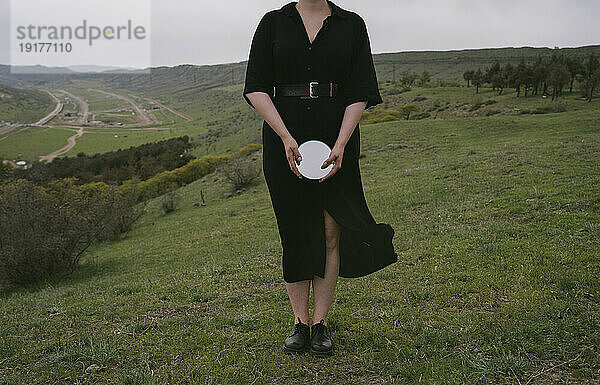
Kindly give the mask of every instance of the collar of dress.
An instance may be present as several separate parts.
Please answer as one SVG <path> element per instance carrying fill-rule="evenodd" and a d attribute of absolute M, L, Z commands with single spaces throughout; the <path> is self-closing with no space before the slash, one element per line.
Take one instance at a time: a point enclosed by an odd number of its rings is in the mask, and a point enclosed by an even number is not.
<path fill-rule="evenodd" d="M 347 16 L 347 11 L 341 8 L 334 3 L 330 0 L 327 0 L 327 2 L 330 6 L 332 10 L 332 15 L 334 15 L 338 16 L 342 18 L 346 18 Z M 295 0 L 284 5 L 281 9 L 281 10 L 285 14 L 289 16 L 293 16 L 295 9 L 294 10 L 296 2 L 297 3 Z"/>

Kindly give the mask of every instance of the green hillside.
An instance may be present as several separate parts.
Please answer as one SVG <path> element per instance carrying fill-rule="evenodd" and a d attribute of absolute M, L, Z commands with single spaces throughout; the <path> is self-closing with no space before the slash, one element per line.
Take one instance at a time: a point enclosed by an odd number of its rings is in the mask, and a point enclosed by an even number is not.
<path fill-rule="evenodd" d="M 0 296 L 0 382 L 8 384 L 91 383 L 163 384 L 168 383 L 295 383 L 349 383 L 523 384 L 596 383 L 600 382 L 600 282 L 597 277 L 600 266 L 600 201 L 598 197 L 600 143 L 598 100 L 559 113 L 448 117 L 444 119 L 400 120 L 361 126 L 361 171 L 367 201 L 376 221 L 390 223 L 396 232 L 394 242 L 400 261 L 383 270 L 359 279 L 340 278 L 328 322 L 336 353 L 330 360 L 283 356 L 281 347 L 292 326 L 292 312 L 281 276 L 281 247 L 268 192 L 263 178 L 240 194 L 227 198 L 228 186 L 221 175 L 211 174 L 178 190 L 183 200 L 174 212 L 164 216 L 157 198 L 126 238 L 94 246 L 85 253 L 82 267 L 64 282 L 34 288 L 5 290 Z M 422 103 L 434 102 L 436 89 L 431 89 Z M 203 192 L 207 206 L 195 207 Z M 497 104 L 519 103 L 515 98 Z"/>
<path fill-rule="evenodd" d="M 526 62 L 534 62 L 538 56 L 549 56 L 554 52 L 559 52 L 569 56 L 588 56 L 591 52 L 600 57 L 600 45 L 573 48 L 564 48 L 558 49 L 526 47 L 516 48 L 509 47 L 505 48 L 476 49 L 445 51 L 423 51 L 377 54 L 373 55 L 379 81 L 393 80 L 394 68 L 397 80 L 402 72 L 417 72 L 428 71 L 436 79 L 463 81 L 464 71 L 480 68 L 483 70 L 493 64 L 496 60 L 503 64 L 507 63 L 518 64 L 522 59 Z"/>
<path fill-rule="evenodd" d="M 45 92 L 34 89 L 21 89 L 5 86 L 0 84 L 0 122 L 5 121 L 16 122 L 21 121 L 29 123 L 35 122 L 47 115 L 55 108 L 56 104 L 49 95 Z"/>
<path fill-rule="evenodd" d="M 188 93 L 196 93 L 216 87 L 243 83 L 245 75 L 246 61 L 241 62 L 213 65 L 180 65 L 172 67 L 153 67 L 150 74 L 67 74 L 11 75 L 8 65 L 0 65 L 0 83 L 54 87 L 60 85 L 68 84 L 74 79 L 100 81 L 108 88 L 119 88 L 146 92 L 157 97 L 172 95 L 176 97 Z M 555 50 L 547 48 L 521 47 L 517 48 L 505 48 L 477 49 L 448 51 L 430 51 L 383 53 L 373 55 L 379 81 L 393 80 L 394 64 L 396 76 L 404 72 L 428 70 L 436 79 L 455 80 L 462 80 L 463 71 L 479 67 L 485 68 L 496 61 L 518 63 L 522 58 L 526 61 L 533 61 L 540 55 L 549 55 Z M 588 55 L 593 52 L 600 56 L 600 45 L 558 49 L 567 55 Z"/>

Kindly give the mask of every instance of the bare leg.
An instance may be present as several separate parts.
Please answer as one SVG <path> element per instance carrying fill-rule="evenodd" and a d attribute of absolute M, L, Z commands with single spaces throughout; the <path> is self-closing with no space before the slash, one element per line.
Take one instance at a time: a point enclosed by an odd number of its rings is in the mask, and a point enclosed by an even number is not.
<path fill-rule="evenodd" d="M 298 322 L 299 317 L 302 323 L 308 324 L 309 320 L 309 314 L 308 307 L 309 309 L 310 280 L 305 280 L 303 281 L 289 283 L 285 283 L 294 314 L 294 324 Z"/>
<path fill-rule="evenodd" d="M 339 226 L 324 208 L 326 248 L 326 258 L 325 277 L 322 278 L 316 275 L 313 278 L 313 286 L 314 308 L 312 324 L 319 323 L 322 318 L 327 326 L 327 315 L 332 302 L 338 277 L 339 269 L 339 240 L 340 230 Z"/>

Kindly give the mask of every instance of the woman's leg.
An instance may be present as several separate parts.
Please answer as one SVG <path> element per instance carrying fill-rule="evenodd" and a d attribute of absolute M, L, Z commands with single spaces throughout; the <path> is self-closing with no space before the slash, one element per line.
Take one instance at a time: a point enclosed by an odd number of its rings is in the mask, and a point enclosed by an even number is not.
<path fill-rule="evenodd" d="M 333 298 L 338 277 L 339 269 L 339 246 L 340 230 L 339 226 L 324 208 L 325 224 L 326 252 L 326 258 L 325 277 L 323 278 L 315 275 L 313 279 L 313 291 L 314 303 L 313 320 L 311 325 L 317 323 L 323 318 L 324 324 L 327 325 L 327 315 L 331 305 Z"/>
<path fill-rule="evenodd" d="M 302 323 L 308 324 L 309 320 L 309 312 L 308 310 L 309 306 L 310 280 L 289 283 L 286 282 L 286 286 L 294 314 L 294 324 L 298 322 L 299 317 Z"/>

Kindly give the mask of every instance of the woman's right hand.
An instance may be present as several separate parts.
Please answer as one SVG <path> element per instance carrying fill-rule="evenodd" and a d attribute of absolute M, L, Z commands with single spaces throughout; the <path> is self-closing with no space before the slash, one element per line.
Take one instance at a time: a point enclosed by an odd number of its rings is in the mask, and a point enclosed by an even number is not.
<path fill-rule="evenodd" d="M 302 158 L 298 149 L 298 145 L 295 139 L 291 136 L 282 139 L 285 151 L 286 157 L 288 161 L 290 168 L 301 180 L 302 176 L 297 168 L 296 163 L 300 164 Z"/>

